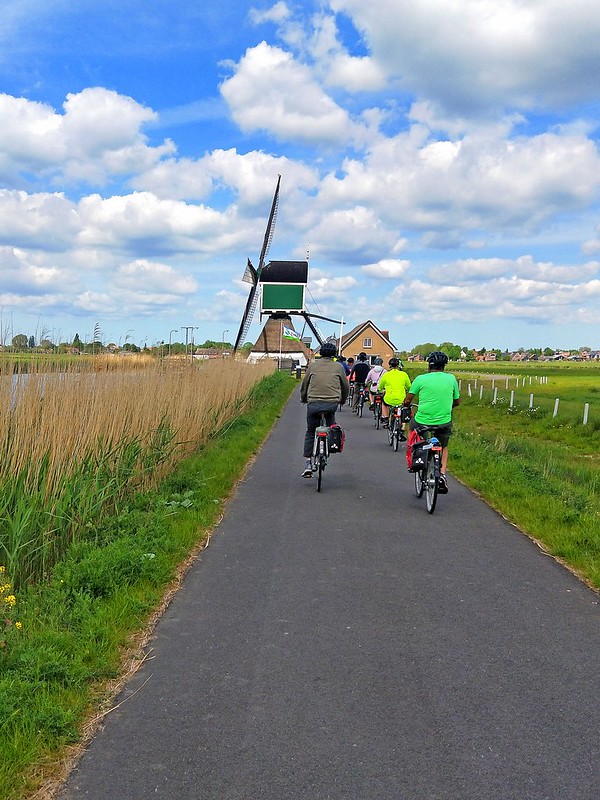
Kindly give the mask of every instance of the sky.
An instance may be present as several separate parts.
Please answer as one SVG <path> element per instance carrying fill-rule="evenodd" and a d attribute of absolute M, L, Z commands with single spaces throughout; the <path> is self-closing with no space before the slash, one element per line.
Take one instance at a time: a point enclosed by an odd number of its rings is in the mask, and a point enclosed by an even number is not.
<path fill-rule="evenodd" d="M 19 333 L 56 342 L 99 337 L 105 343 L 184 341 L 186 327 L 196 340 L 235 341 L 249 288 L 242 280 L 247 258 L 257 265 L 277 178 L 282 175 L 278 212 L 268 260 L 310 260 L 306 311 L 346 322 L 345 331 L 368 318 L 387 331 L 398 350 L 447 341 L 473 348 L 600 348 L 600 4 L 593 0 L 355 0 L 203 3 L 183 0 L 3 0 L 0 21 L 0 330 L 2 342 Z M 316 320 L 322 337 L 339 333 L 340 325 Z M 256 340 L 264 322 L 257 312 L 246 340 Z M 309 334 L 298 317 L 295 329 Z"/>

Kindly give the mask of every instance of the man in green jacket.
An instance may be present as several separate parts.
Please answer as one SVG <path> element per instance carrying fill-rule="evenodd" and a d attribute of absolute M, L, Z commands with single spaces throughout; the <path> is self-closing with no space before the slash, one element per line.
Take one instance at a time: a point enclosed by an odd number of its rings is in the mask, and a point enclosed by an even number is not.
<path fill-rule="evenodd" d="M 411 420 L 410 427 L 414 430 L 419 424 L 432 428 L 442 447 L 441 474 L 438 491 L 444 493 L 448 492 L 446 477 L 446 470 L 448 458 L 448 445 L 452 430 L 452 409 L 460 404 L 460 397 L 458 383 L 454 375 L 443 372 L 449 357 L 441 351 L 434 351 L 427 357 L 429 372 L 418 375 L 412 383 L 403 405 L 410 407 L 412 401 L 416 397 L 418 406 L 416 414 Z"/>
<path fill-rule="evenodd" d="M 336 346 L 330 342 L 325 342 L 320 349 L 320 358 L 310 364 L 301 385 L 300 394 L 302 403 L 307 403 L 307 429 L 305 437 L 303 454 L 305 459 L 305 468 L 301 477 L 312 478 L 312 470 L 311 459 L 313 447 L 315 429 L 320 424 L 321 414 L 325 415 L 326 424 L 329 426 L 335 423 L 335 413 L 339 405 L 346 402 L 349 390 L 349 384 L 344 370 L 340 362 L 334 360 L 336 353 Z"/>

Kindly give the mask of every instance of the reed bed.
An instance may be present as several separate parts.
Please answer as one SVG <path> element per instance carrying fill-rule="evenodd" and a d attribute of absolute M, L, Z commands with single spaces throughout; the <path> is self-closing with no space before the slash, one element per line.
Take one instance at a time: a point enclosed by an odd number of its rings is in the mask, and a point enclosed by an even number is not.
<path fill-rule="evenodd" d="M 201 447 L 239 413 L 243 411 L 254 385 L 273 370 L 272 362 L 253 365 L 224 359 L 199 363 L 152 361 L 143 368 L 136 359 L 107 360 L 105 364 L 84 362 L 55 370 L 50 365 L 24 373 L 0 375 L 0 532 L 0 563 L 6 567 L 15 586 L 43 579 L 66 548 L 76 538 L 93 536 L 94 528 L 103 515 L 118 510 L 132 492 L 151 488 L 174 468 L 175 463 Z"/>

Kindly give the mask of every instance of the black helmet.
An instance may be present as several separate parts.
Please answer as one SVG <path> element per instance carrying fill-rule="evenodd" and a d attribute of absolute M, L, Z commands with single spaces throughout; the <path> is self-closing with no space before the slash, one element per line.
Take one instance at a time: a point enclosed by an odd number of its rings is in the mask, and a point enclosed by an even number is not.
<path fill-rule="evenodd" d="M 331 358 L 335 357 L 336 353 L 337 353 L 337 349 L 335 344 L 331 342 L 326 342 L 321 345 L 320 349 L 320 353 L 321 357 Z"/>
<path fill-rule="evenodd" d="M 389 360 L 388 364 L 390 368 L 397 368 L 400 366 L 400 362 L 398 358 L 394 357 L 393 357 Z"/>
<path fill-rule="evenodd" d="M 443 368 L 448 362 L 448 356 L 444 353 L 440 351 L 434 351 L 426 358 L 430 368 Z"/>
<path fill-rule="evenodd" d="M 367 355 L 365 354 L 367 353 L 361 352 L 358 357 L 358 360 L 361 361 L 366 361 L 367 359 Z"/>

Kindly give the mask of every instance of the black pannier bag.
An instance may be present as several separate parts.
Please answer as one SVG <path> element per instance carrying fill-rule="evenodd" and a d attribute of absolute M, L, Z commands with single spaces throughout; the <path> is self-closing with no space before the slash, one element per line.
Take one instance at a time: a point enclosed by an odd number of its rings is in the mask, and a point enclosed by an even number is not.
<path fill-rule="evenodd" d="M 341 453 L 343 450 L 345 439 L 345 435 L 343 429 L 337 424 L 332 424 L 329 429 L 329 453 Z"/>

